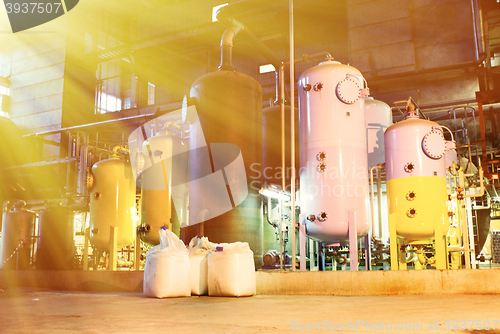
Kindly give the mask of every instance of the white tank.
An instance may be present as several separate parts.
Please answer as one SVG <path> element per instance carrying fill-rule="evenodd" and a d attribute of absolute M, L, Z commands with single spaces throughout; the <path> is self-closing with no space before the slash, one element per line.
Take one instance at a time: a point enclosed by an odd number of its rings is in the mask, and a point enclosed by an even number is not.
<path fill-rule="evenodd" d="M 306 214 L 306 223 L 307 233 L 314 238 L 326 241 L 342 241 L 348 239 L 348 210 L 356 211 L 357 237 L 365 236 L 369 229 L 368 210 L 368 188 L 367 153 L 364 108 L 364 101 L 360 98 L 364 80 L 361 73 L 357 69 L 332 60 L 328 60 L 305 71 L 301 76 L 298 83 L 299 97 L 300 177 L 301 212 Z"/>
<path fill-rule="evenodd" d="M 144 162 L 144 170 L 141 176 L 142 199 L 141 222 L 143 229 L 141 233 L 141 239 L 145 242 L 152 244 L 159 244 L 159 230 L 163 225 L 179 236 L 181 225 L 187 223 L 188 187 L 188 173 L 189 169 L 188 158 L 189 149 L 187 142 L 179 137 L 173 132 L 162 131 L 144 141 L 142 151 Z"/>
<path fill-rule="evenodd" d="M 452 167 L 454 161 L 458 166 L 458 159 L 457 152 L 454 148 L 453 150 L 448 150 L 446 151 L 444 156 L 445 158 L 445 164 L 446 168 L 448 168 Z"/>
<path fill-rule="evenodd" d="M 384 144 L 384 132 L 392 123 L 392 114 L 390 106 L 383 102 L 375 99 L 372 97 L 361 97 L 364 101 L 364 107 L 367 139 L 368 167 L 370 167 L 384 163 L 385 159 Z"/>

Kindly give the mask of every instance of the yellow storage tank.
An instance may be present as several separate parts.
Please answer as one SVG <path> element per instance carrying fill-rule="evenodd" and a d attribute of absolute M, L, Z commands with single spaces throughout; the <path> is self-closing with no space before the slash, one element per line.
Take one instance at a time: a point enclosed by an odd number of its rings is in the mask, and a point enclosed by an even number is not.
<path fill-rule="evenodd" d="M 90 240 L 92 245 L 102 250 L 110 250 L 110 227 L 118 227 L 117 234 L 117 248 L 119 249 L 132 244 L 135 237 L 136 187 L 131 167 L 129 162 L 115 158 L 99 161 L 92 168 L 93 180 L 93 184 L 90 188 Z"/>
<path fill-rule="evenodd" d="M 387 189 L 389 205 L 389 219 L 395 219 L 396 232 L 397 236 L 402 237 L 410 244 L 430 244 L 434 238 L 435 228 L 439 228 L 441 236 L 447 233 L 449 225 L 447 202 L 446 166 L 444 154 L 447 147 L 447 142 L 444 136 L 440 125 L 429 120 L 419 119 L 415 116 L 410 116 L 405 120 L 392 125 L 386 131 L 384 137 L 387 180 Z"/>

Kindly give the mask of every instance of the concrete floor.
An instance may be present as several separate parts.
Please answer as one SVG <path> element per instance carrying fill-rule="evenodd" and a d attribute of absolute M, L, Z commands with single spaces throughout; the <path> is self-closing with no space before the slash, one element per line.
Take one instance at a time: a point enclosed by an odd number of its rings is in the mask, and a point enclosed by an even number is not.
<path fill-rule="evenodd" d="M 336 328 L 349 333 L 371 333 L 383 331 L 380 325 L 386 330 L 390 322 L 394 333 L 500 333 L 500 323 L 496 323 L 496 330 L 452 330 L 452 320 L 479 320 L 473 326 L 483 325 L 486 320 L 491 321 L 491 328 L 495 324 L 494 320 L 500 320 L 500 297 L 493 295 L 376 296 L 345 297 L 341 296 L 307 296 L 261 295 L 243 298 L 191 297 L 184 298 L 162 299 L 145 298 L 141 293 L 105 293 L 54 291 L 25 288 L 6 288 L 0 292 L 0 332 L 5 333 L 174 333 L 218 334 L 231 333 L 281 333 L 304 329 L 319 323 L 323 326 L 320 332 Z M 373 324 L 371 329 L 361 321 Z M 398 323 L 404 329 L 398 330 Z M 359 321 L 359 327 L 353 326 Z"/>

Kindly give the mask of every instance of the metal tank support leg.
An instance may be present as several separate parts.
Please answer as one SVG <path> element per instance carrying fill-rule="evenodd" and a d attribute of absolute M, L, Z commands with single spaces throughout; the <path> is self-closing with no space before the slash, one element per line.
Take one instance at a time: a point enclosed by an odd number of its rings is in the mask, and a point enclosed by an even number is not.
<path fill-rule="evenodd" d="M 88 253 L 89 244 L 90 228 L 86 228 L 85 231 L 84 245 L 83 256 L 83 260 L 82 258 L 83 264 L 83 269 L 84 271 L 88 270 L 88 262 L 89 256 L 88 258 L 89 252 Z"/>
<path fill-rule="evenodd" d="M 136 236 L 134 248 L 134 270 L 140 270 L 140 266 L 141 248 L 141 240 L 139 232 L 135 234 L 137 235 Z"/>
<path fill-rule="evenodd" d="M 436 224 L 435 227 L 435 237 L 434 235 L 435 241 L 435 258 L 436 262 L 435 265 L 436 269 L 447 269 L 447 252 L 445 235 L 442 230 L 442 228 L 440 224 Z"/>
<path fill-rule="evenodd" d="M 358 256 L 357 237 L 356 214 L 356 210 L 348 210 L 348 224 L 349 240 L 350 262 L 350 271 L 358 271 Z"/>
<path fill-rule="evenodd" d="M 118 231 L 118 227 L 116 226 L 111 226 L 110 229 L 110 239 L 109 250 L 110 248 L 109 259 L 108 270 L 115 271 L 116 271 L 117 267 L 117 247 Z"/>
<path fill-rule="evenodd" d="M 300 271 L 306 271 L 306 225 L 304 224 L 305 218 L 305 213 L 303 213 L 299 215 L 299 239 L 300 261 Z"/>
<path fill-rule="evenodd" d="M 368 233 L 364 238 L 365 256 L 365 270 L 371 270 L 371 253 L 370 236 Z"/>
<path fill-rule="evenodd" d="M 390 213 L 388 218 L 389 222 L 390 242 L 390 258 L 391 270 L 398 270 L 399 268 L 398 264 L 399 246 L 397 240 L 395 215 Z"/>
<path fill-rule="evenodd" d="M 321 247 L 321 255 L 322 253 L 321 259 L 323 271 L 326 271 L 326 250 L 325 243 L 320 243 Z"/>
<path fill-rule="evenodd" d="M 407 255 L 406 250 L 406 245 L 403 238 L 397 238 L 399 242 L 397 243 L 397 247 L 399 254 L 399 270 L 407 270 L 407 264 L 406 259 Z"/>
<path fill-rule="evenodd" d="M 310 239 L 309 242 L 309 259 L 310 267 L 309 265 L 310 271 L 317 271 L 317 269 L 315 261 L 316 261 L 316 256 L 315 251 L 316 253 L 315 246 L 316 242 L 314 240 Z"/>

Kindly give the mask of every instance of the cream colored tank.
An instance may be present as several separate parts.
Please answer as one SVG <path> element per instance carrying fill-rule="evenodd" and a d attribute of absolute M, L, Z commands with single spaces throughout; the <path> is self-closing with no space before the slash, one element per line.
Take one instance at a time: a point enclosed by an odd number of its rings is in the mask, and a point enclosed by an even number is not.
<path fill-rule="evenodd" d="M 90 240 L 92 245 L 102 250 L 109 250 L 110 234 L 110 227 L 118 227 L 117 232 L 117 249 L 133 244 L 135 235 L 136 187 L 130 163 L 116 158 L 98 161 L 92 168 L 93 180 L 93 184 L 90 189 L 91 193 L 90 206 Z"/>
<path fill-rule="evenodd" d="M 147 167 L 141 175 L 142 200 L 141 211 L 141 240 L 154 245 L 159 244 L 159 230 L 163 225 L 179 236 L 180 232 L 180 226 L 187 221 L 188 189 L 188 176 L 189 166 L 188 162 L 189 152 L 188 145 L 186 141 L 169 132 L 162 132 L 144 141 L 142 151 Z"/>
<path fill-rule="evenodd" d="M 300 169 L 300 189 L 301 211 L 306 214 L 306 229 L 309 236 L 324 241 L 342 241 L 349 238 L 348 211 L 356 211 L 356 232 L 358 238 L 365 236 L 369 231 L 368 208 L 368 175 L 367 148 L 364 111 L 364 99 L 361 99 L 361 88 L 364 84 L 362 74 L 356 68 L 329 60 L 305 71 L 298 80 L 299 113 Z"/>

